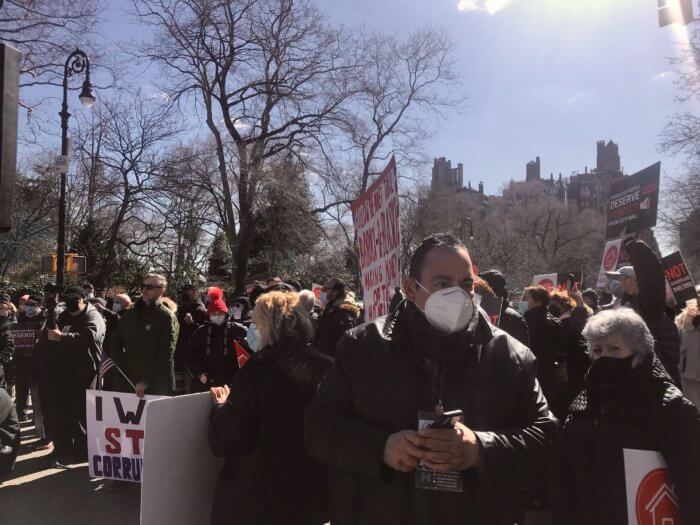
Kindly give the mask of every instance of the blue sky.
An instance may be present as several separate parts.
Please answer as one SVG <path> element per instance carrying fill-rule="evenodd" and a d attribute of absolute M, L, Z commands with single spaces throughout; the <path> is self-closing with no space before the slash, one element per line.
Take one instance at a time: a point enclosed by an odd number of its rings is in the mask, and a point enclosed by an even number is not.
<path fill-rule="evenodd" d="M 674 173 L 680 161 L 657 153 L 658 135 L 672 112 L 682 109 L 675 101 L 674 71 L 667 58 L 680 55 L 684 28 L 657 28 L 657 0 L 317 0 L 321 8 L 331 19 L 351 26 L 360 24 L 401 35 L 423 25 L 445 28 L 456 44 L 457 66 L 464 79 L 464 91 L 468 98 L 468 109 L 451 117 L 428 145 L 428 155 L 445 157 L 465 164 L 465 181 L 485 181 L 486 193 L 500 193 L 501 186 L 512 178 L 524 178 L 525 163 L 540 155 L 543 174 L 562 172 L 565 176 L 595 165 L 595 141 L 612 139 L 619 144 L 623 166 L 630 174 L 660 159 L 665 173 Z M 131 4 L 125 0 L 111 0 L 103 31 L 107 40 L 134 37 L 142 30 L 133 26 L 122 10 Z M 149 88 L 148 74 L 141 81 Z"/>
<path fill-rule="evenodd" d="M 431 156 L 445 156 L 465 165 L 465 180 L 484 180 L 487 193 L 495 193 L 511 178 L 524 178 L 525 163 L 539 154 L 543 173 L 564 173 L 595 166 L 596 140 L 611 139 L 619 144 L 624 168 L 632 173 L 660 159 L 667 173 L 677 169 L 678 159 L 670 159 L 657 153 L 658 135 L 669 115 L 680 108 L 675 99 L 674 73 L 666 58 L 679 55 L 682 41 L 681 28 L 658 28 L 655 0 L 462 0 L 322 0 L 321 6 L 336 18 L 350 24 L 363 23 L 400 34 L 424 23 L 445 28 L 457 44 L 458 66 L 464 78 L 469 110 L 450 119 L 430 146 Z M 500 9 L 491 13 L 470 8 Z"/>

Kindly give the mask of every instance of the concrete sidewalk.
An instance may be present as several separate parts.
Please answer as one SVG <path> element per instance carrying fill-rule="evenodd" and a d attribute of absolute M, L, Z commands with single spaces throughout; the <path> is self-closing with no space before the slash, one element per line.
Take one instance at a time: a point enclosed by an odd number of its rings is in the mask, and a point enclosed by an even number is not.
<path fill-rule="evenodd" d="M 22 442 L 19 456 L 13 472 L 0 483 L 0 524 L 5 525 L 47 525 L 51 524 L 74 525 L 138 525 L 140 506 L 140 484 L 131 483 L 121 490 L 113 492 L 105 491 L 101 481 L 89 479 L 87 463 L 73 464 L 68 470 L 51 468 L 48 451 L 34 451 L 31 445 L 38 440 L 32 421 L 22 423 Z"/>

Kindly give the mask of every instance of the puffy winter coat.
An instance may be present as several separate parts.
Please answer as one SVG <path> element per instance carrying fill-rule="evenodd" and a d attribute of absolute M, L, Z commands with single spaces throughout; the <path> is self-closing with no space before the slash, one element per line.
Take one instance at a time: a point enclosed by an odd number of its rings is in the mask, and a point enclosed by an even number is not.
<path fill-rule="evenodd" d="M 304 444 L 304 409 L 315 394 L 317 386 L 332 362 L 330 358 L 297 343 L 282 344 L 264 349 L 255 354 L 235 377 L 227 403 L 214 408 L 210 419 L 209 440 L 213 453 L 226 459 L 217 482 L 212 510 L 212 525 L 247 524 L 321 525 L 327 521 L 327 481 L 324 467 L 307 454 Z"/>
<path fill-rule="evenodd" d="M 673 384 L 663 365 L 652 353 L 637 369 L 614 384 L 595 385 L 587 376 L 584 389 L 573 402 L 564 426 L 564 456 L 562 488 L 567 489 L 556 523 L 570 525 L 618 525 L 628 523 L 623 449 L 660 451 L 668 465 L 683 516 L 683 523 L 700 523 L 700 504 L 697 496 L 700 492 L 700 418 L 696 409 Z"/>

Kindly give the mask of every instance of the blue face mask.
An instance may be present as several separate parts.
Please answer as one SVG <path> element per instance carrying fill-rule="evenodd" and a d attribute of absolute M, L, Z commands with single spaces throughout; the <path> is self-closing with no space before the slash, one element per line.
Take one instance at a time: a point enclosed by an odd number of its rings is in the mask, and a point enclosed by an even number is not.
<path fill-rule="evenodd" d="M 529 310 L 528 303 L 527 301 L 520 301 L 517 303 L 517 307 L 520 314 L 523 315 Z"/>
<path fill-rule="evenodd" d="M 611 279 L 609 282 L 609 287 L 613 296 L 618 297 L 622 296 L 623 292 L 620 281 L 616 279 Z"/>
<path fill-rule="evenodd" d="M 258 351 L 260 347 L 260 333 L 254 323 L 251 323 L 248 328 L 246 337 L 249 348 L 254 352 Z"/>

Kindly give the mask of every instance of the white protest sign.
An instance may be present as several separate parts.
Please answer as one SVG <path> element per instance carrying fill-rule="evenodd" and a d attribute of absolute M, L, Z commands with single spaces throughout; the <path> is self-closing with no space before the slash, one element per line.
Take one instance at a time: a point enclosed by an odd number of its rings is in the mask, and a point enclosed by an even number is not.
<path fill-rule="evenodd" d="M 393 157 L 381 175 L 351 206 L 355 231 L 355 243 L 358 253 L 366 322 L 388 314 L 388 308 L 395 288 L 400 286 L 400 233 L 398 184 L 395 159 Z"/>
<path fill-rule="evenodd" d="M 558 273 L 550 273 L 544 274 L 535 275 L 532 282 L 536 285 L 542 286 L 548 289 L 556 288 L 558 281 Z"/>
<path fill-rule="evenodd" d="M 621 248 L 622 239 L 617 239 L 615 240 L 607 241 L 605 247 L 597 283 L 597 287 L 601 288 L 609 284 L 610 280 L 606 273 L 612 271 L 616 270 Z"/>
<path fill-rule="evenodd" d="M 208 432 L 209 418 L 212 408 L 211 394 L 207 393 L 159 399 L 148 403 L 148 440 L 143 457 L 144 473 L 141 489 L 141 525 L 186 525 L 209 522 L 216 482 L 224 460 L 213 456 L 208 443 Z M 173 430 L 174 422 L 187 422 L 177 426 L 177 431 Z"/>
<path fill-rule="evenodd" d="M 142 475 L 142 463 L 146 426 L 146 406 L 162 396 L 145 396 L 141 400 L 134 394 L 128 393 L 88 390 L 86 394 L 86 408 L 89 473 L 91 477 L 96 477 L 135 482 L 140 482 Z"/>
<path fill-rule="evenodd" d="M 623 449 L 626 484 L 628 525 L 682 525 L 678 500 L 674 490 L 666 463 L 661 453 L 656 451 L 628 449 Z"/>

